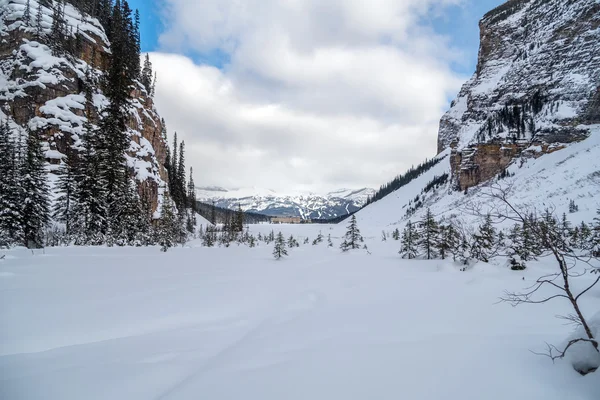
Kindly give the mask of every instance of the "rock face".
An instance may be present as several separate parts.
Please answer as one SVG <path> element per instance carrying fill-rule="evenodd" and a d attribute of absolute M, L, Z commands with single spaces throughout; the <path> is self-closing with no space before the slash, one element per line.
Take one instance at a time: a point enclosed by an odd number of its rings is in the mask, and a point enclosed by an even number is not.
<path fill-rule="evenodd" d="M 511 0 L 486 14 L 480 22 L 481 40 L 476 73 L 462 88 L 450 109 L 441 119 L 438 140 L 438 152 L 451 146 L 453 179 L 459 189 L 463 189 L 494 177 L 518 156 L 541 153 L 524 150 L 534 148 L 543 152 L 555 150 L 565 143 L 580 141 L 589 136 L 589 125 L 600 123 L 600 3 L 596 0 Z"/>
<path fill-rule="evenodd" d="M 52 9 L 41 4 L 42 18 L 41 30 L 31 21 L 27 24 L 23 19 L 25 0 L 12 0 L 0 6 L 0 121 L 8 120 L 13 131 L 25 134 L 27 129 L 39 132 L 46 145 L 46 157 L 50 164 L 49 171 L 51 175 L 69 150 L 79 151 L 81 144 L 80 138 L 88 115 L 93 126 L 98 122 L 98 116 L 108 102 L 97 82 L 90 89 L 91 101 L 86 100 L 85 83 L 91 76 L 94 82 L 99 81 L 106 71 L 110 44 L 99 21 L 82 14 L 70 4 L 65 5 L 65 21 L 77 48 L 70 54 L 57 52 L 52 46 L 50 35 Z M 145 89 L 140 84 L 131 92 L 128 127 L 131 140 L 130 147 L 126 158 L 131 172 L 136 179 L 140 193 L 146 195 L 155 211 L 164 190 L 164 183 L 167 177 L 164 167 L 167 146 L 163 136 L 162 121 Z M 37 15 L 39 3 L 31 1 L 31 15 Z"/>

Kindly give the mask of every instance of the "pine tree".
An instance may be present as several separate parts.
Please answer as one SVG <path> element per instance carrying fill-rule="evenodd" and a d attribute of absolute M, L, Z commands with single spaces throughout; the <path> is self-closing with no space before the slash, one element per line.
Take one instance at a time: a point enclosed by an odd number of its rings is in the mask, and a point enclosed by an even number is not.
<path fill-rule="evenodd" d="M 208 226 L 204 234 L 203 239 L 203 246 L 208 247 L 213 247 L 215 244 L 217 240 L 216 234 L 216 230 L 213 226 Z"/>
<path fill-rule="evenodd" d="M 319 231 L 319 233 L 312 243 L 312 245 L 316 245 L 320 244 L 323 240 L 323 236 L 321 231 Z"/>
<path fill-rule="evenodd" d="M 186 185 L 186 178 L 185 155 L 185 143 L 183 140 L 180 144 L 179 153 L 179 160 L 177 166 L 177 171 L 176 173 L 177 177 L 176 181 L 177 191 L 176 204 L 179 210 L 183 210 L 187 206 Z"/>
<path fill-rule="evenodd" d="M 571 235 L 571 225 L 567 218 L 566 213 L 562 213 L 562 217 L 560 229 L 561 231 L 561 235 L 564 241 L 566 242 Z"/>
<path fill-rule="evenodd" d="M 472 253 L 475 258 L 481 261 L 488 262 L 491 257 L 495 255 L 497 234 L 492 222 L 491 215 L 487 213 L 483 224 L 479 226 L 478 232 L 473 236 Z"/>
<path fill-rule="evenodd" d="M 450 254 L 455 254 L 455 250 L 459 243 L 459 238 L 458 234 L 456 230 L 452 224 L 442 225 L 439 228 L 439 240 L 436 241 L 436 250 L 442 259 L 446 259 Z"/>
<path fill-rule="evenodd" d="M 43 244 L 43 238 L 44 230 L 49 221 L 49 188 L 46 180 L 45 161 L 40 141 L 37 132 L 30 132 L 27 141 L 27 150 L 26 155 L 22 169 L 22 189 L 25 195 L 23 200 L 22 217 L 24 245 L 30 248 L 40 248 Z"/>
<path fill-rule="evenodd" d="M 56 190 L 58 195 L 53 205 L 53 211 L 52 216 L 55 221 L 65 224 L 65 231 L 68 236 L 72 233 L 72 222 L 74 218 L 74 212 L 77 208 L 75 202 L 75 193 L 78 191 L 76 185 L 78 180 L 77 173 L 77 169 L 75 157 L 70 147 L 57 172 L 58 178 L 56 186 Z"/>
<path fill-rule="evenodd" d="M 25 24 L 25 26 L 30 26 L 31 12 L 30 4 L 30 0 L 27 0 L 23 16 L 23 20 Z"/>
<path fill-rule="evenodd" d="M 398 240 L 400 240 L 400 232 L 398 228 L 397 228 L 393 231 L 392 236 L 392 238 L 397 241 Z"/>
<path fill-rule="evenodd" d="M 177 218 L 175 214 L 171 200 L 167 196 L 163 196 L 163 199 L 161 209 L 161 217 L 157 225 L 158 235 L 157 233 L 158 243 L 161 247 L 161 251 L 165 252 L 170 248 L 175 246 L 176 242 L 177 230 L 176 226 L 177 222 Z"/>
<path fill-rule="evenodd" d="M 53 6 L 53 10 L 51 30 L 50 37 L 52 44 L 52 53 L 54 56 L 63 54 L 65 42 L 66 26 L 64 18 L 64 5 L 63 0 L 57 0 Z"/>
<path fill-rule="evenodd" d="M 299 243 L 298 242 L 293 236 L 294 235 L 290 235 L 290 236 L 287 243 L 289 248 L 299 247 Z"/>
<path fill-rule="evenodd" d="M 150 227 L 144 225 L 149 221 L 144 209 L 138 192 L 136 183 L 126 174 L 124 174 L 125 182 L 120 186 L 123 190 L 119 195 L 119 206 L 115 209 L 119 209 L 118 224 L 112 224 L 113 228 L 113 234 L 117 241 L 116 244 L 121 246 L 128 245 L 133 245 L 142 238 L 138 235 Z"/>
<path fill-rule="evenodd" d="M 331 238 L 331 234 L 328 234 L 328 247 L 333 247 L 333 243 Z"/>
<path fill-rule="evenodd" d="M 352 215 L 350 222 L 347 227 L 347 230 L 342 243 L 340 247 L 344 252 L 353 249 L 360 249 L 360 245 L 364 240 L 361 235 L 357 223 L 356 216 Z"/>
<path fill-rule="evenodd" d="M 595 257 L 600 257 L 600 207 L 597 211 L 597 215 L 594 219 L 593 227 L 593 231 L 591 239 L 591 245 L 592 255 Z"/>
<path fill-rule="evenodd" d="M 275 239 L 275 243 L 273 253 L 274 258 L 277 260 L 281 259 L 283 256 L 287 256 L 288 255 L 287 250 L 285 244 L 285 240 L 283 235 L 280 231 Z"/>
<path fill-rule="evenodd" d="M 401 241 L 401 248 L 400 253 L 403 258 L 414 259 L 419 255 L 418 250 L 419 246 L 418 245 L 419 239 L 417 230 L 412 222 L 409 220 L 406 225 L 403 231 Z"/>
<path fill-rule="evenodd" d="M 240 204 L 238 204 L 238 207 L 235 214 L 233 224 L 233 231 L 236 232 L 242 232 L 243 230 L 244 218 L 244 213 L 242 209 Z"/>
<path fill-rule="evenodd" d="M 578 211 L 578 207 L 573 199 L 572 198 L 569 202 L 569 213 L 574 213 Z"/>
<path fill-rule="evenodd" d="M 154 76 L 154 78 L 152 82 L 152 84 L 149 95 L 150 95 L 151 98 L 154 98 L 156 91 L 157 78 L 157 74 L 155 71 Z"/>
<path fill-rule="evenodd" d="M 151 94 L 153 73 L 152 70 L 152 64 L 149 57 L 149 54 L 146 54 L 141 74 L 141 82 L 144 87 L 149 95 Z"/>
<path fill-rule="evenodd" d="M 525 261 L 529 259 L 528 249 L 523 248 L 523 238 L 521 226 L 519 224 L 515 224 L 510 230 L 508 236 L 509 244 L 508 246 L 509 254 L 507 255 L 512 256 L 517 255 Z"/>
<path fill-rule="evenodd" d="M 41 1 L 38 1 L 38 7 L 36 15 L 36 38 L 40 38 L 43 31 L 42 24 L 42 16 L 43 18 L 42 6 Z"/>
<path fill-rule="evenodd" d="M 21 180 L 22 176 L 19 170 L 20 161 L 17 157 L 18 151 L 18 142 L 11 140 L 11 131 L 7 120 L 0 124 L 0 247 L 7 247 L 18 242 L 22 242 L 21 229 L 21 203 L 22 195 Z"/>
<path fill-rule="evenodd" d="M 76 236 L 75 241 L 77 245 L 88 244 L 100 244 L 105 240 L 102 232 L 106 222 L 107 213 L 106 202 L 106 184 L 100 168 L 101 159 L 95 149 L 98 138 L 88 118 L 84 123 L 84 132 L 82 140 L 83 151 L 80 155 L 80 171 L 75 176 L 77 180 L 74 195 L 73 224 L 72 231 Z"/>
<path fill-rule="evenodd" d="M 582 250 L 585 250 L 590 248 L 590 240 L 592 236 L 592 232 L 590 228 L 583 220 L 579 227 L 579 237 L 578 248 Z"/>
<path fill-rule="evenodd" d="M 195 184 L 193 178 L 193 169 L 194 168 L 190 167 L 189 180 L 187 187 L 187 192 L 188 208 L 195 212 L 197 211 L 197 202 L 195 188 Z M 194 224 L 195 226 L 195 221 Z"/>
<path fill-rule="evenodd" d="M 437 246 L 437 238 L 439 229 L 432 212 L 428 207 L 426 213 L 423 220 L 419 224 L 419 230 L 418 234 L 421 239 L 419 242 L 419 246 L 424 250 L 424 254 L 428 260 L 436 257 L 435 250 Z"/>

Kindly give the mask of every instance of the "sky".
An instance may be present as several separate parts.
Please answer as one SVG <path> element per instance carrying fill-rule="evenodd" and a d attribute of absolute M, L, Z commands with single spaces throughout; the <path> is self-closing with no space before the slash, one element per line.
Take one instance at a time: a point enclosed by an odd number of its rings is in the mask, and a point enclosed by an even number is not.
<path fill-rule="evenodd" d="M 141 12 L 142 52 L 148 52 L 158 77 L 155 100 L 159 114 L 166 120 L 170 139 L 175 131 L 186 144 L 186 163 L 194 168 L 194 179 L 197 186 L 218 186 L 228 188 L 253 187 L 270 189 L 283 193 L 308 192 L 323 193 L 340 188 L 378 187 L 409 168 L 435 155 L 439 120 L 462 85 L 475 70 L 479 40 L 478 22 L 484 14 L 505 0 L 305 0 L 129 0 L 130 5 Z"/>

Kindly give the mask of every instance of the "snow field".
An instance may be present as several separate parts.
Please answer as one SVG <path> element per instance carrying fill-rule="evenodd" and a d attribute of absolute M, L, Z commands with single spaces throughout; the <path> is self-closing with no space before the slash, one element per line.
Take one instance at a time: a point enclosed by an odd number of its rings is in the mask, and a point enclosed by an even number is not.
<path fill-rule="evenodd" d="M 559 345 L 573 330 L 554 317 L 569 312 L 568 305 L 560 301 L 516 308 L 496 302 L 505 290 L 519 290 L 553 267 L 550 259 L 530 264 L 525 272 L 512 272 L 502 264 L 478 264 L 464 273 L 450 261 L 411 261 L 399 259 L 397 241 L 380 242 L 379 237 L 366 240 L 371 254 L 363 250 L 342 254 L 334 238 L 335 247 L 303 245 L 279 262 L 272 259 L 272 244 L 257 247 L 201 248 L 197 242 L 161 253 L 158 248 L 53 248 L 35 256 L 22 248 L 9 251 L 0 266 L 0 398 L 7 399 L 296 399 L 598 399 L 600 382 L 596 373 L 581 378 L 565 360 L 555 363 L 528 350 L 543 351 L 545 341 Z M 314 225 L 257 225 L 251 229 L 313 239 L 321 230 L 326 239 L 331 227 Z M 597 312 L 600 288 L 594 289 L 583 303 L 584 311 Z M 583 287 L 589 278 L 581 278 L 574 284 Z"/>

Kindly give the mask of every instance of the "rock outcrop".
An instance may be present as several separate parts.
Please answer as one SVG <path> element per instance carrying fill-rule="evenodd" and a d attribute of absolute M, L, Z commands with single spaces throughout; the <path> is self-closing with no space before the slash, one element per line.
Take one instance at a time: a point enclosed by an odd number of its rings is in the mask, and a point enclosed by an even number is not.
<path fill-rule="evenodd" d="M 92 124 L 96 124 L 103 109 L 108 103 L 100 84 L 94 84 L 90 91 L 92 102 L 86 99 L 85 87 L 91 75 L 97 83 L 106 72 L 110 44 L 99 21 L 83 14 L 69 3 L 65 7 L 65 21 L 75 47 L 68 52 L 58 52 L 51 40 L 52 9 L 44 6 L 42 2 L 30 1 L 32 20 L 41 6 L 42 17 L 40 29 L 33 21 L 23 21 L 26 0 L 11 0 L 0 6 L 0 120 L 8 120 L 14 131 L 33 130 L 39 132 L 46 144 L 46 157 L 50 164 L 49 174 L 53 173 L 60 161 L 70 149 L 79 151 L 81 143 L 80 139 L 88 114 Z M 163 136 L 163 125 L 151 98 L 142 85 L 138 84 L 131 92 L 128 127 L 131 140 L 127 160 L 131 173 L 136 179 L 140 193 L 144 193 L 150 201 L 154 212 L 158 208 L 167 177 L 164 167 L 167 146 Z"/>
<path fill-rule="evenodd" d="M 517 157 L 527 154 L 537 155 L 560 148 L 562 144 L 584 140 L 589 134 L 589 125 L 600 123 L 600 3 L 596 0 L 510 0 L 485 15 L 480 22 L 481 40 L 476 73 L 462 88 L 457 98 L 452 102 L 450 110 L 441 119 L 438 140 L 438 152 L 451 146 L 453 178 L 457 188 L 464 189 L 489 179 L 501 172 Z M 523 151 L 534 148 L 538 151 Z"/>

